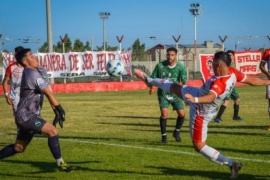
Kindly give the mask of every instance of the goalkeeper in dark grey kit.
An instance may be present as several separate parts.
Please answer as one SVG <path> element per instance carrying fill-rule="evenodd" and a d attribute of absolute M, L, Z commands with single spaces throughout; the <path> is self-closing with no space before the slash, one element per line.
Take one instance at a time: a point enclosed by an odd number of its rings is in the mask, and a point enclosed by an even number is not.
<path fill-rule="evenodd" d="M 63 159 L 61 155 L 61 151 L 60 147 L 58 134 L 57 130 L 55 126 L 59 123 L 60 126 L 63 127 L 63 122 L 65 119 L 65 112 L 62 108 L 58 101 L 55 97 L 51 89 L 50 83 L 45 69 L 39 66 L 37 57 L 32 53 L 30 49 L 21 49 L 16 55 L 16 59 L 24 68 L 21 84 L 21 90 L 20 99 L 15 116 L 15 121 L 18 129 L 17 136 L 15 144 L 11 144 L 3 148 L 0 152 L 0 159 L 3 159 L 24 151 L 36 133 L 44 135 L 48 137 L 48 145 L 50 149 L 52 154 L 56 160 L 57 166 L 60 171 L 69 172 L 76 168 L 73 166 L 69 166 Z M 47 97 L 52 107 L 55 114 L 55 118 L 53 124 L 46 121 L 40 116 L 40 112 L 42 108 L 43 101 L 44 95 Z"/>

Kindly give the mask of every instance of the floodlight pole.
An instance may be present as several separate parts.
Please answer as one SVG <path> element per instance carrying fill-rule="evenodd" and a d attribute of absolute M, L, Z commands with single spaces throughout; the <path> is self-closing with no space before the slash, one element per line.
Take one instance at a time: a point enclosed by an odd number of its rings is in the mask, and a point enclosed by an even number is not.
<path fill-rule="evenodd" d="M 194 72 L 193 79 L 195 74 L 196 68 L 196 60 L 195 62 L 196 54 L 196 48 L 197 40 L 196 33 L 197 35 L 196 31 L 197 27 L 196 26 L 197 22 L 196 17 L 200 15 L 201 15 L 202 10 L 201 9 L 201 5 L 198 3 L 191 3 L 190 5 L 191 9 L 189 9 L 189 10 L 194 17 L 194 56 L 193 54 L 194 58 L 193 56 L 194 60 L 194 70 L 193 70 Z"/>
<path fill-rule="evenodd" d="M 109 19 L 108 18 L 109 15 L 110 17 L 110 13 L 108 12 L 99 12 L 100 19 L 104 20 L 103 21 L 103 50 L 106 51 L 106 27 L 105 20 Z"/>

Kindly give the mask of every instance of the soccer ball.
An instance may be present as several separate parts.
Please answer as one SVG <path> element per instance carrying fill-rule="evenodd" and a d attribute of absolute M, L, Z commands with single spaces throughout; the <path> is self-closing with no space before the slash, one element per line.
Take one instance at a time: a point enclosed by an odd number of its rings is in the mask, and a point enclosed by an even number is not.
<path fill-rule="evenodd" d="M 122 61 L 115 59 L 116 60 L 111 60 L 107 63 L 107 67 L 106 69 L 109 75 L 112 76 L 119 76 L 126 75 L 126 72 L 124 63 Z"/>

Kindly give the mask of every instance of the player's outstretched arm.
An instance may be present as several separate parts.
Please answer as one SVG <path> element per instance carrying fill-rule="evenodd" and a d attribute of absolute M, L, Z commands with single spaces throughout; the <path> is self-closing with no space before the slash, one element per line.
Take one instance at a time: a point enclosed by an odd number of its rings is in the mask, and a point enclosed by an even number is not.
<path fill-rule="evenodd" d="M 254 77 L 247 76 L 245 80 L 242 82 L 244 83 L 255 86 L 270 85 L 270 80 L 267 80 Z"/>
<path fill-rule="evenodd" d="M 53 109 L 55 114 L 55 118 L 53 122 L 53 124 L 55 127 L 58 122 L 60 126 L 62 129 L 63 127 L 63 121 L 65 121 L 65 112 L 54 95 L 52 91 L 51 86 L 49 86 L 44 89 L 43 88 L 43 93 L 45 94 L 49 101 Z"/>

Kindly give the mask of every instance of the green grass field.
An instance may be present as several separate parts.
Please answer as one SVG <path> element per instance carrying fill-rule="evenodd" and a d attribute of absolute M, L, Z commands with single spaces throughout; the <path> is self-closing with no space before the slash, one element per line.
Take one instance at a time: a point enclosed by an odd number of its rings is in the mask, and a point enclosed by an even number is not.
<path fill-rule="evenodd" d="M 204 179 L 229 179 L 229 169 L 225 166 L 218 165 L 201 156 L 193 150 L 188 127 L 188 121 L 189 107 L 185 107 L 186 113 L 186 120 L 181 131 L 182 143 L 175 142 L 172 133 L 174 129 L 176 113 L 170 110 L 167 124 L 168 144 L 162 145 L 159 126 L 159 116 L 160 116 L 156 94 L 151 96 L 146 91 L 107 92 L 56 94 L 66 112 L 66 119 L 63 130 L 58 127 L 63 158 L 69 163 L 76 166 L 78 170 L 68 173 L 60 172 L 56 169 L 56 165 L 47 145 L 47 139 L 39 135 L 33 139 L 25 152 L 0 161 L 0 179 L 110 179 L 195 179 L 199 180 Z M 208 144 L 234 160 L 241 161 L 244 165 L 239 175 L 239 179 L 270 179 L 270 132 L 265 129 L 269 124 L 267 109 L 267 100 L 265 100 L 265 87 L 237 87 L 241 98 L 240 114 L 245 120 L 241 122 L 232 121 L 233 109 L 233 100 L 229 105 L 223 117 L 223 123 L 209 122 Z M 1 105 L 0 148 L 14 142 L 16 133 L 11 107 L 6 104 L 4 96 L 0 96 Z M 41 115 L 48 121 L 52 121 L 54 115 L 46 99 Z"/>

